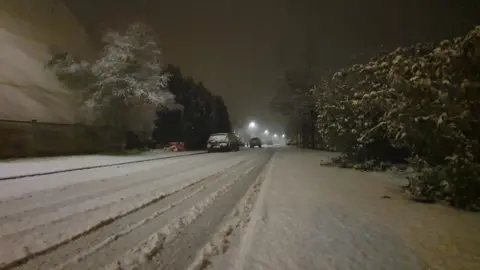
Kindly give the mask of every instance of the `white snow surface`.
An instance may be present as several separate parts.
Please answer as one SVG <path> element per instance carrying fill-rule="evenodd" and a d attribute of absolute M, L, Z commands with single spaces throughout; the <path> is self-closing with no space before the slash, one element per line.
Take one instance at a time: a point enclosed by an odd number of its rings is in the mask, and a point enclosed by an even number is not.
<path fill-rule="evenodd" d="M 319 166 L 330 154 L 321 152 L 284 149 L 276 152 L 266 173 L 266 177 L 251 216 L 251 220 L 246 229 L 241 228 L 234 233 L 240 240 L 228 249 L 233 250 L 218 258 L 209 259 L 208 267 L 200 269 L 233 270 L 297 270 L 336 269 L 340 270 L 363 269 L 413 270 L 418 269 L 480 269 L 480 252 L 477 247 L 480 241 L 477 231 L 480 221 L 480 217 L 474 213 L 466 213 L 440 205 L 428 205 L 411 202 L 399 190 L 399 181 L 384 173 L 369 173 L 331 167 Z M 220 249 L 210 244 L 203 248 L 210 251 Z"/>
<path fill-rule="evenodd" d="M 188 270 L 204 270 L 206 264 L 214 265 L 216 269 L 227 269 L 230 263 L 229 256 L 235 253 L 238 248 L 239 236 L 244 232 L 244 228 L 249 224 L 251 212 L 257 199 L 265 177 L 265 170 L 256 180 L 252 186 L 230 214 L 225 219 L 219 229 L 211 238 L 197 253 L 195 259 L 188 268 Z M 239 258 L 233 258 L 240 262 Z"/>
<path fill-rule="evenodd" d="M 479 215 L 455 210 L 441 205 L 429 205 L 414 203 L 406 199 L 398 189 L 399 179 L 383 173 L 364 173 L 352 170 L 320 166 L 329 153 L 275 147 L 266 149 L 243 149 L 239 152 L 198 155 L 18 179 L 0 182 L 0 269 L 74 270 L 97 269 L 176 269 L 221 270 L 386 269 L 390 270 L 441 269 L 480 269 L 480 254 Z"/>
<path fill-rule="evenodd" d="M 148 264 L 146 270 L 170 263 L 184 265 L 189 261 L 177 260 L 168 263 L 160 260 L 145 261 L 145 257 L 156 256 L 161 248 L 179 255 L 192 247 L 201 247 L 205 238 L 215 231 L 216 225 L 231 209 L 243 192 L 249 188 L 252 168 L 258 170 L 269 156 L 264 150 L 256 149 L 230 153 L 220 153 L 188 156 L 88 170 L 38 176 L 0 182 L 0 269 L 7 269 L 88 269 L 99 269 L 120 263 L 127 269 L 129 265 Z M 200 233 L 199 238 L 184 238 L 184 230 Z M 198 218 L 201 225 L 196 224 Z"/>
<path fill-rule="evenodd" d="M 0 178 L 12 177 L 26 175 L 40 174 L 52 172 L 98 166 L 102 166 L 122 163 L 139 161 L 157 158 L 176 156 L 189 155 L 204 152 L 202 151 L 174 152 L 167 152 L 163 150 L 156 150 L 137 155 L 127 156 L 92 155 L 65 156 L 46 158 L 30 158 L 8 161 L 0 162 Z"/>
<path fill-rule="evenodd" d="M 188 210 L 181 216 L 172 221 L 160 229 L 159 232 L 154 234 L 148 239 L 139 245 L 129 251 L 116 261 L 106 267 L 106 269 L 115 270 L 120 264 L 123 269 L 136 269 L 144 262 L 144 260 L 152 255 L 154 251 L 158 249 L 161 245 L 167 244 L 180 234 L 183 228 L 184 227 L 189 225 L 197 219 L 207 208 L 211 206 L 218 197 L 224 195 L 236 181 L 242 178 L 242 174 L 232 181 L 226 184 L 216 191 L 208 196 L 197 204 Z M 247 169 L 245 174 L 249 172 L 253 167 Z"/>

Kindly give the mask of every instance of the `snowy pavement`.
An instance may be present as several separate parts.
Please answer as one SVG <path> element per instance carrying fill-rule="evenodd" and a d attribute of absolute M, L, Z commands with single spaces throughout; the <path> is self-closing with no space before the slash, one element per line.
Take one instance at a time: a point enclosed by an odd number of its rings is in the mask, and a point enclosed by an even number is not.
<path fill-rule="evenodd" d="M 136 155 L 128 156 L 94 155 L 66 156 L 62 157 L 40 158 L 31 158 L 8 161 L 0 161 L 0 180 L 4 179 L 19 178 L 27 176 L 49 174 L 54 172 L 78 170 L 89 168 L 102 167 L 118 164 L 123 164 L 165 158 L 204 153 L 205 151 L 171 152 L 167 152 L 162 150 L 157 150 Z"/>
<path fill-rule="evenodd" d="M 480 215 L 473 213 L 467 213 L 439 205 L 418 204 L 407 200 L 399 190 L 399 180 L 382 173 L 369 173 L 337 168 L 320 166 L 321 161 L 331 154 L 319 152 L 284 148 L 277 150 L 263 175 L 265 179 L 254 208 L 251 212 L 248 226 L 243 225 L 229 233 L 217 236 L 197 254 L 197 266 L 191 269 L 242 270 L 312 270 L 322 269 L 355 270 L 359 269 L 374 270 L 378 269 L 393 270 L 438 269 L 480 269 L 480 236 L 477 231 L 480 226 Z"/>

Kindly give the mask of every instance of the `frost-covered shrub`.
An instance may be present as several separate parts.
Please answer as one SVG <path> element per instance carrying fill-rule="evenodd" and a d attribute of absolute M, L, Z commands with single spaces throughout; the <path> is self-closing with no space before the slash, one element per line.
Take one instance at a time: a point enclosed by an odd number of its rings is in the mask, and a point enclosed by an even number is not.
<path fill-rule="evenodd" d="M 164 70 L 161 51 L 150 28 L 140 23 L 134 23 L 122 32 L 111 31 L 106 33 L 103 40 L 104 47 L 99 58 L 91 63 L 86 61 L 80 61 L 68 54 L 56 54 L 48 66 L 55 70 L 58 78 L 73 90 L 77 92 L 85 113 L 90 115 L 89 120 L 102 124 L 114 126 L 123 131 L 129 130 L 138 133 L 152 134 L 153 122 L 156 116 L 156 110 L 160 107 L 175 109 L 174 95 L 168 91 L 168 75 Z"/>
<path fill-rule="evenodd" d="M 443 41 L 437 44 L 419 44 L 406 48 L 401 48 L 379 57 L 364 65 L 356 65 L 336 73 L 324 86 L 317 89 L 318 126 L 323 140 L 331 144 L 333 148 L 344 151 L 351 164 L 379 162 L 385 158 L 376 154 L 372 156 L 372 144 L 384 140 L 389 141 L 382 150 L 395 152 L 397 148 L 407 149 L 413 158 L 410 163 L 417 168 L 421 174 L 411 181 L 410 189 L 414 195 L 426 196 L 433 199 L 446 198 L 455 206 L 465 208 L 475 204 L 480 196 L 479 164 L 480 156 L 480 26 L 462 37 Z"/>

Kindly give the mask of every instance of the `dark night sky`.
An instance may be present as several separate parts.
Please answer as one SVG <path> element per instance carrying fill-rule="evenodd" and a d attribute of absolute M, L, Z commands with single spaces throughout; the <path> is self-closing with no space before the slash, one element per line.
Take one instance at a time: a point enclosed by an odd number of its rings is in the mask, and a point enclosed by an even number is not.
<path fill-rule="evenodd" d="M 370 55 L 381 48 L 388 49 L 421 41 L 440 39 L 464 34 L 476 24 L 480 24 L 480 0 L 289 0 L 212 0 L 208 1 L 178 0 L 65 0 L 81 22 L 95 36 L 106 28 L 121 27 L 135 20 L 145 20 L 158 31 L 162 47 L 167 61 L 180 66 L 186 75 L 191 75 L 197 80 L 202 81 L 211 91 L 224 97 L 231 112 L 234 120 L 254 119 L 272 122 L 276 119 L 269 111 L 269 99 L 279 87 L 285 70 L 305 66 L 308 57 L 318 73 L 328 68 L 336 68 L 356 62 L 352 56 Z"/>

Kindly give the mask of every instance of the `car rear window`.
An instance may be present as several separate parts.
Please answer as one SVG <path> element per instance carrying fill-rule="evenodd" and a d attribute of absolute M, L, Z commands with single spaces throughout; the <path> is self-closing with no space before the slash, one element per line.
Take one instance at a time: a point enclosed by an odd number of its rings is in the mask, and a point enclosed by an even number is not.
<path fill-rule="evenodd" d="M 227 139 L 227 134 L 215 134 L 210 136 L 209 141 L 223 141 Z"/>

